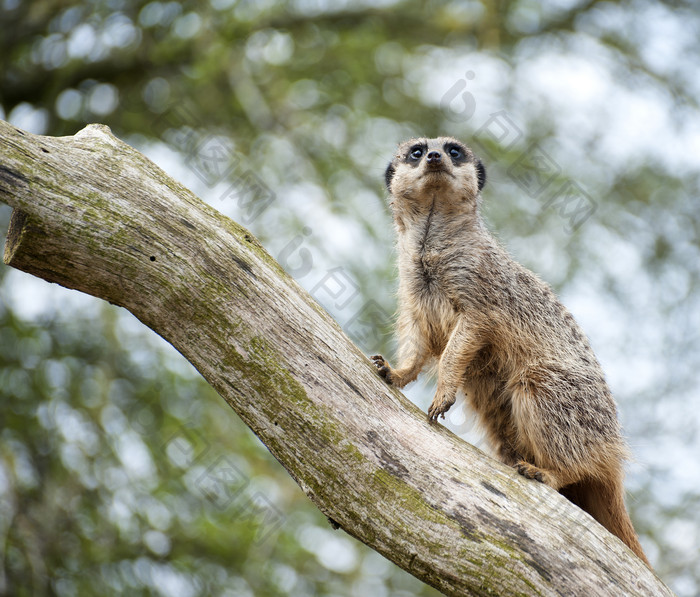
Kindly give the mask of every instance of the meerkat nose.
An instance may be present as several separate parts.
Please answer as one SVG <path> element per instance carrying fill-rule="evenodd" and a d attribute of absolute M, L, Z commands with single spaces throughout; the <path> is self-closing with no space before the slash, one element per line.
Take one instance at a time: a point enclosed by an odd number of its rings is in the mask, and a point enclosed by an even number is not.
<path fill-rule="evenodd" d="M 432 164 L 433 163 L 437 164 L 441 162 L 441 153 L 437 151 L 432 151 L 428 153 L 427 158 L 427 162 Z"/>

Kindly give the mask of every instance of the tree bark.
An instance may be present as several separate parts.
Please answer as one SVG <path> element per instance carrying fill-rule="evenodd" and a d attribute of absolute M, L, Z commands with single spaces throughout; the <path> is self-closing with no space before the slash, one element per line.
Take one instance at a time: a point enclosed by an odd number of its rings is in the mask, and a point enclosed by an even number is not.
<path fill-rule="evenodd" d="M 183 354 L 258 436 L 323 513 L 344 530 L 446 595 L 649 595 L 672 595 L 668 588 L 614 536 L 552 489 L 519 476 L 439 425 L 429 424 L 426 414 L 381 380 L 367 358 L 354 346 L 324 310 L 284 272 L 249 232 L 201 201 L 138 152 L 114 137 L 106 126 L 90 125 L 72 137 L 53 138 L 32 135 L 0 121 L 0 200 L 14 207 L 4 255 L 5 263 L 46 280 L 87 293 L 126 308 Z"/>

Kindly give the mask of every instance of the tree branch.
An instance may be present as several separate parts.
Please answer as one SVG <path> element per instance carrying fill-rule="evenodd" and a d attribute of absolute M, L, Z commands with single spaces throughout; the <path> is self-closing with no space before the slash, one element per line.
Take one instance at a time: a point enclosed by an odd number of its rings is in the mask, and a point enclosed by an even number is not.
<path fill-rule="evenodd" d="M 195 197 L 139 153 L 114 137 L 106 127 L 91 124 L 73 137 L 54 138 L 31 135 L 0 121 L 0 200 L 14 207 L 4 258 L 8 265 L 123 306 L 180 351 L 254 431 L 322 512 L 346 531 L 420 579 L 449 595 L 611 595 L 671 595 L 670 591 L 619 540 L 552 489 L 524 479 L 438 425 L 430 425 L 425 414 L 379 378 L 366 357 L 347 339 L 338 325 L 276 263 L 249 232 Z"/>

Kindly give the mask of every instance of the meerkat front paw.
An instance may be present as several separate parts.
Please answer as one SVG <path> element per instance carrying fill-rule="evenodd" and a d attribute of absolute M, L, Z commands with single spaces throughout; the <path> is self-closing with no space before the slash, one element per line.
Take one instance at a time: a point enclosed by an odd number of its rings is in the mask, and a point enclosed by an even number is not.
<path fill-rule="evenodd" d="M 376 367 L 378 372 L 380 376 L 386 380 L 389 384 L 393 383 L 392 369 L 387 361 L 380 355 L 375 355 L 371 357 L 371 359 Z"/>
<path fill-rule="evenodd" d="M 444 420 L 445 414 L 455 402 L 456 395 L 438 391 L 432 401 L 428 411 L 429 421 L 436 421 L 440 415 Z"/>

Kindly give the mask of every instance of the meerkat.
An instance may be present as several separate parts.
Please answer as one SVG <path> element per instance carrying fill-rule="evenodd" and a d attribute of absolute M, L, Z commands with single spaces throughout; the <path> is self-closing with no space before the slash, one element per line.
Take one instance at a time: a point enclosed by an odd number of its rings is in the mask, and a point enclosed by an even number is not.
<path fill-rule="evenodd" d="M 390 384 L 403 389 L 429 364 L 437 365 L 437 389 L 427 414 L 432 422 L 443 416 L 454 403 L 460 388 L 476 413 L 498 457 L 523 475 L 553 487 L 596 519 L 648 564 L 624 504 L 623 467 L 630 454 L 621 433 L 614 401 L 599 364 L 584 333 L 547 284 L 511 258 L 487 230 L 480 215 L 481 193 L 486 181 L 485 167 L 468 147 L 451 137 L 412 139 L 401 144 L 384 174 L 396 230 L 399 278 L 397 331 L 399 344 L 398 367 L 392 367 L 380 354 L 372 357 L 380 375 Z"/>

